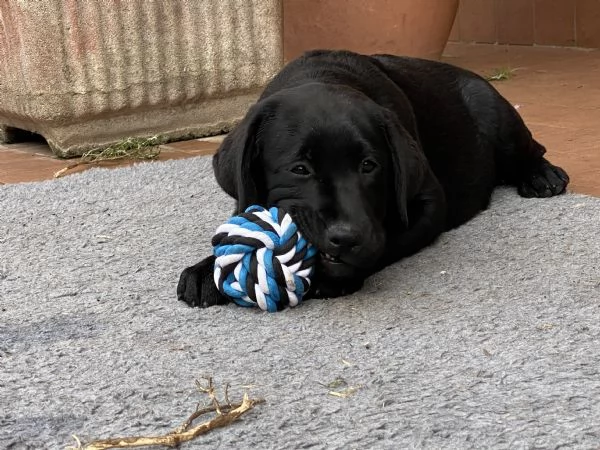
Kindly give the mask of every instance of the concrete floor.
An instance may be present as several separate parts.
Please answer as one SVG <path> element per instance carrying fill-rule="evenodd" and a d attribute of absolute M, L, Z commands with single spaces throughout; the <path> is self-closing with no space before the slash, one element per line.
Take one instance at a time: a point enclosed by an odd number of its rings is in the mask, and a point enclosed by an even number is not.
<path fill-rule="evenodd" d="M 485 44 L 466 44 L 450 43 L 445 52 L 444 61 L 473 70 L 481 75 L 492 75 L 498 70 L 512 73 L 508 80 L 494 82 L 495 87 L 516 106 L 536 138 L 548 149 L 548 159 L 565 168 L 571 177 L 570 190 L 600 197 L 600 50 L 591 50 L 522 46 L 505 46 Z M 55 159 L 44 143 L 29 142 L 20 144 L 0 145 L 0 184 L 53 179 L 54 173 L 75 161 Z M 160 160 L 182 158 L 213 153 L 219 145 L 219 138 L 184 141 L 161 146 Z M 119 166 L 133 163 L 125 161 L 117 163 L 103 163 L 102 166 Z M 79 166 L 67 172 L 68 174 L 87 169 L 91 166 Z"/>

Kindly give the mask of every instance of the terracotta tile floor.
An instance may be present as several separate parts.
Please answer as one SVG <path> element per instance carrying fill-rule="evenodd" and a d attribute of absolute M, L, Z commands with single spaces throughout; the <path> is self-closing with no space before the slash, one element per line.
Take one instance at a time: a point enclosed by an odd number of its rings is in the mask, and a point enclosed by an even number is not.
<path fill-rule="evenodd" d="M 513 69 L 513 75 L 509 80 L 494 82 L 494 86 L 516 106 L 536 139 L 546 146 L 548 159 L 566 169 L 571 178 L 570 190 L 600 197 L 600 50 L 591 50 L 542 47 L 458 44 L 450 44 L 446 48 L 444 61 L 468 68 L 482 75 L 492 75 L 495 69 Z"/>
<path fill-rule="evenodd" d="M 450 43 L 445 52 L 444 61 L 468 68 L 484 75 L 490 75 L 497 69 L 510 69 L 514 75 L 508 80 L 495 82 L 495 87 L 515 105 L 538 140 L 547 147 L 549 159 L 565 168 L 571 176 L 570 190 L 600 196 L 600 50 L 585 50 L 544 47 L 481 45 Z M 70 164 L 74 161 L 55 159 L 46 145 L 42 143 L 20 143 L 0 146 L 0 184 L 52 179 L 55 172 Z M 186 141 L 163 145 L 159 160 L 176 159 L 213 153 L 219 145 L 220 137 Z M 120 166 L 131 162 L 103 163 L 102 166 Z M 91 166 L 80 166 L 67 173 L 84 170 Z"/>
<path fill-rule="evenodd" d="M 37 142 L 14 144 L 0 144 L 0 184 L 46 180 L 54 179 L 54 174 L 78 161 L 78 159 L 57 159 L 46 144 Z M 203 139 L 175 142 L 159 146 L 161 151 L 157 160 L 162 161 L 172 159 L 181 159 L 201 155 L 209 155 L 214 153 L 218 147 L 223 137 L 212 137 Z M 86 170 L 92 167 L 117 167 L 140 162 L 128 160 L 128 161 L 103 162 L 99 164 L 86 164 L 77 166 L 67 171 L 65 176 Z"/>

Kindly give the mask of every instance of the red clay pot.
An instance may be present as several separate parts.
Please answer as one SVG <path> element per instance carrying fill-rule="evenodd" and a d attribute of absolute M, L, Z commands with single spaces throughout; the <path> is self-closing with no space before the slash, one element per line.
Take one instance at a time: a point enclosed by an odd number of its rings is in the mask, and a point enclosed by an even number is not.
<path fill-rule="evenodd" d="M 421 57 L 431 59 L 439 59 L 448 39 L 458 6 L 459 0 L 283 0 L 283 25 L 284 56 L 287 62 L 309 49 L 322 48 L 347 49 L 367 54 L 374 53 L 388 53 Z"/>

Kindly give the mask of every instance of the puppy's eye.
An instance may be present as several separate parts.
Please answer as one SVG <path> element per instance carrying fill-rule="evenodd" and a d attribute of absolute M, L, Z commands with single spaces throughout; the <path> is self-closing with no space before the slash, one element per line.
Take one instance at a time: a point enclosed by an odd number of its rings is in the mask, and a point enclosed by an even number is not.
<path fill-rule="evenodd" d="M 290 170 L 295 174 L 300 175 L 309 175 L 310 173 L 308 169 L 305 165 L 300 164 L 295 166 Z"/>
<path fill-rule="evenodd" d="M 369 173 L 373 171 L 377 166 L 377 165 L 374 161 L 370 160 L 364 160 L 361 164 L 360 168 L 362 173 Z"/>

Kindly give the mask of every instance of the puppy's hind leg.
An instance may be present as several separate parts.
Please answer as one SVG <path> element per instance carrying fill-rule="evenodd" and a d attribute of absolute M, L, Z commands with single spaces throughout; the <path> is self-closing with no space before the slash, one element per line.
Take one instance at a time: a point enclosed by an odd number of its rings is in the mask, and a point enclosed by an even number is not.
<path fill-rule="evenodd" d="M 518 193 L 523 197 L 531 198 L 532 197 L 549 197 L 564 193 L 569 182 L 569 177 L 565 170 L 558 166 L 552 164 L 546 159 L 542 157 L 537 164 L 532 167 L 528 172 L 524 173 L 520 181 L 517 185 Z"/>
<path fill-rule="evenodd" d="M 499 138 L 496 142 L 496 157 L 498 180 L 498 184 L 510 184 L 516 186 L 519 194 L 524 197 L 549 197 L 563 193 L 569 182 L 569 178 L 566 172 L 561 168 L 552 164 L 543 156 L 546 151 L 545 147 L 534 139 L 518 114 L 508 103 L 504 116 L 504 124 L 500 126 Z"/>

